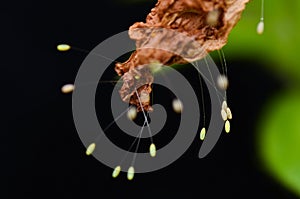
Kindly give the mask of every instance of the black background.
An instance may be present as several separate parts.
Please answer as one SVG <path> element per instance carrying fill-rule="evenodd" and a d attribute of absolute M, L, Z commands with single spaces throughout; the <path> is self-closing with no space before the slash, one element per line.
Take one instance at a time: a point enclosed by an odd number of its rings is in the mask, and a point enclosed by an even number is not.
<path fill-rule="evenodd" d="M 76 73 L 86 54 L 81 52 L 73 51 L 62 53 L 56 51 L 56 45 L 65 42 L 89 51 L 106 38 L 125 30 L 136 21 L 143 21 L 155 2 L 135 4 L 116 3 L 105 1 L 53 1 L 4 1 L 0 7 L 1 21 L 1 116 L 1 178 L 0 198 L 10 198 L 16 195 L 24 197 L 62 197 L 69 198 L 77 196 L 81 198 L 94 197 L 100 198 L 133 197 L 169 197 L 234 198 L 266 197 L 271 198 L 294 198 L 296 197 L 283 188 L 263 170 L 257 154 L 255 135 L 255 127 L 263 107 L 272 95 L 284 88 L 283 84 L 253 60 L 228 60 L 230 84 L 228 95 L 234 116 L 231 133 L 227 135 L 224 132 L 213 150 L 205 159 L 198 159 L 199 141 L 195 141 L 186 153 L 178 160 L 166 168 L 155 172 L 136 175 L 133 181 L 128 181 L 124 172 L 116 179 L 111 178 L 112 169 L 103 165 L 94 158 L 85 156 L 85 149 L 76 132 L 72 118 L 71 95 L 65 95 L 60 92 L 61 86 L 74 81 Z"/>

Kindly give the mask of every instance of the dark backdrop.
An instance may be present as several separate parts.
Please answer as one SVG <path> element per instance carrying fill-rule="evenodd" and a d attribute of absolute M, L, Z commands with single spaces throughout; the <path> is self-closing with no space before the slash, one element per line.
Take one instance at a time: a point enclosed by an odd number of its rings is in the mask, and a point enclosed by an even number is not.
<path fill-rule="evenodd" d="M 77 196 L 81 198 L 94 197 L 100 198 L 133 197 L 164 197 L 168 198 L 178 196 L 209 198 L 255 198 L 259 197 L 278 198 L 296 198 L 285 190 L 263 171 L 257 153 L 255 141 L 255 127 L 263 106 L 269 97 L 283 87 L 282 83 L 270 75 L 269 71 L 264 70 L 253 60 L 229 60 L 230 87 L 228 93 L 234 117 L 231 133 L 227 135 L 223 134 L 212 152 L 205 159 L 198 159 L 199 141 L 195 141 L 187 152 L 178 160 L 169 166 L 156 172 L 136 175 L 134 180 L 129 182 L 123 172 L 116 180 L 111 178 L 112 169 L 105 166 L 92 157 L 85 156 L 85 149 L 78 136 L 72 120 L 71 95 L 63 95 L 60 91 L 61 85 L 75 81 L 76 72 L 87 54 L 81 52 L 73 51 L 62 53 L 56 51 L 56 44 L 63 42 L 91 51 L 96 45 L 108 37 L 125 30 L 136 21 L 143 21 L 155 2 L 132 4 L 103 1 L 53 1 L 4 1 L 0 7 L 1 31 L 1 116 L 1 178 L 0 198 L 9 198 L 16 195 L 23 196 L 44 198 L 48 196 L 69 198 Z"/>

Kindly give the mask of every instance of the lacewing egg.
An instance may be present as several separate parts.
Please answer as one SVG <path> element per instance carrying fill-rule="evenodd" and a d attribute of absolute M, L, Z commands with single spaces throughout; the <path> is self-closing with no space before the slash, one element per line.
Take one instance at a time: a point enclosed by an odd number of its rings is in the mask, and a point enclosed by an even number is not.
<path fill-rule="evenodd" d="M 217 84 L 220 89 L 225 90 L 227 89 L 229 83 L 228 82 L 228 78 L 224 75 L 219 75 L 217 79 Z"/>
<path fill-rule="evenodd" d="M 222 108 L 221 113 L 222 118 L 225 122 L 227 119 L 227 114 L 225 110 L 223 109 Z"/>
<path fill-rule="evenodd" d="M 60 51 L 67 51 L 71 49 L 71 46 L 67 44 L 59 44 L 61 45 L 57 45 L 57 50 Z"/>
<path fill-rule="evenodd" d="M 230 122 L 227 120 L 225 123 L 225 132 L 228 133 L 230 132 Z"/>
<path fill-rule="evenodd" d="M 156 155 L 156 148 L 155 144 L 152 143 L 150 146 L 149 150 L 150 152 L 151 157 L 155 157 Z"/>
<path fill-rule="evenodd" d="M 229 107 L 227 107 L 226 112 L 228 119 L 232 119 L 232 113 Z"/>
<path fill-rule="evenodd" d="M 181 101 L 178 99 L 174 99 L 172 103 L 173 110 L 177 113 L 181 113 L 183 109 L 183 105 Z"/>
<path fill-rule="evenodd" d="M 225 110 L 226 110 L 228 106 L 227 107 L 227 102 L 224 100 L 222 104 L 222 109 Z"/>
<path fill-rule="evenodd" d="M 132 167 L 129 167 L 127 174 L 127 178 L 128 180 L 132 180 L 134 176 L 134 167 L 130 166 Z"/>
<path fill-rule="evenodd" d="M 204 140 L 206 135 L 206 129 L 204 128 L 203 127 L 200 133 L 200 140 Z"/>
<path fill-rule="evenodd" d="M 129 108 L 127 112 L 127 115 L 128 119 L 133 120 L 136 118 L 137 114 L 137 109 L 133 106 Z"/>
<path fill-rule="evenodd" d="M 112 174 L 112 177 L 115 178 L 118 176 L 121 170 L 121 167 L 119 166 L 117 166 L 114 170 Z"/>
<path fill-rule="evenodd" d="M 257 26 L 257 32 L 259 35 L 263 34 L 264 30 L 264 21 L 260 21 Z"/>
<path fill-rule="evenodd" d="M 61 89 L 62 92 L 68 94 L 66 93 L 70 93 L 74 90 L 75 86 L 72 84 L 68 84 L 64 85 Z"/>
<path fill-rule="evenodd" d="M 86 151 L 86 155 L 91 155 L 95 149 L 96 145 L 97 144 L 93 143 L 89 145 Z"/>

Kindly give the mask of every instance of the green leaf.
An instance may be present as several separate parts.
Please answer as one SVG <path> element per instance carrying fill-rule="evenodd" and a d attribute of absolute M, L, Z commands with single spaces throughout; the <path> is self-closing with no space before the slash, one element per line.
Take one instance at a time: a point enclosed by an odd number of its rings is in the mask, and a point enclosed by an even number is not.
<path fill-rule="evenodd" d="M 258 147 L 261 159 L 267 171 L 285 186 L 296 193 L 300 196 L 300 94 L 298 90 L 287 94 L 276 97 L 268 106 L 260 120 L 260 124 L 258 130 Z"/>

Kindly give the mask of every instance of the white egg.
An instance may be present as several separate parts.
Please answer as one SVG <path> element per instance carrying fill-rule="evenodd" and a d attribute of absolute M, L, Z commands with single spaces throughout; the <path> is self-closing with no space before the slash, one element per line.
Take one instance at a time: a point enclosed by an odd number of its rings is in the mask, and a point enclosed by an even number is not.
<path fill-rule="evenodd" d="M 66 93 L 71 93 L 75 88 L 76 87 L 72 84 L 68 84 L 64 85 L 61 89 L 62 92 L 68 94 Z"/>
<path fill-rule="evenodd" d="M 257 26 L 257 32 L 259 35 L 263 34 L 264 30 L 264 21 L 260 21 Z"/>
<path fill-rule="evenodd" d="M 183 110 L 183 106 L 182 102 L 178 99 L 174 99 L 172 103 L 173 110 L 177 113 L 181 113 Z"/>
<path fill-rule="evenodd" d="M 224 75 L 219 75 L 217 79 L 217 84 L 220 89 L 225 90 L 228 88 L 228 83 L 229 85 L 228 78 Z"/>
<path fill-rule="evenodd" d="M 227 114 L 225 110 L 223 108 L 221 111 L 221 116 L 224 121 L 228 120 L 227 119 Z"/>
<path fill-rule="evenodd" d="M 133 120 L 136 118 L 137 114 L 137 109 L 133 106 L 129 108 L 127 112 L 127 115 L 128 119 Z"/>

